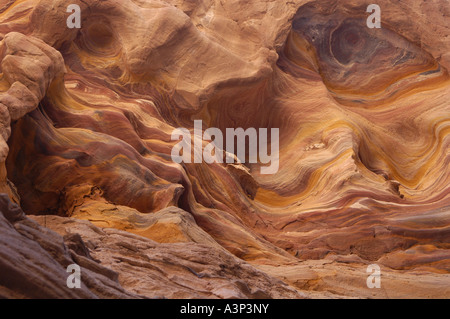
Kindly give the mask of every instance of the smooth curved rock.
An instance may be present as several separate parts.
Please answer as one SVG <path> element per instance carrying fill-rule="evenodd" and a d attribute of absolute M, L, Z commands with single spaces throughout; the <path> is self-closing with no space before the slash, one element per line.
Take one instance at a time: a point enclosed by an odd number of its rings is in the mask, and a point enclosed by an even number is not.
<path fill-rule="evenodd" d="M 28 214 L 61 217 L 36 217 L 40 221 L 49 218 L 60 233 L 65 221 L 81 232 L 82 241 L 105 239 L 106 253 L 88 253 L 128 278 L 121 286 L 146 296 L 199 297 L 299 297 L 304 296 L 272 282 L 272 274 L 299 290 L 318 290 L 313 296 L 404 297 L 408 283 L 416 279 L 409 296 L 437 296 L 449 279 L 450 207 L 449 133 L 450 95 L 450 45 L 449 6 L 443 0 L 377 1 L 382 9 L 382 29 L 370 29 L 366 27 L 367 11 L 360 1 L 296 0 L 287 3 L 275 0 L 186 1 L 74 0 L 81 7 L 82 29 L 67 29 L 67 1 L 59 0 L 9 1 L 0 11 L 1 66 L 0 89 L 0 188 Z M 194 130 L 194 120 L 202 120 L 204 128 L 280 128 L 279 171 L 272 175 L 260 174 L 261 164 L 173 163 L 171 134 L 178 126 Z M 253 269 L 245 274 L 256 277 L 253 290 L 241 290 L 242 284 L 234 281 L 237 273 L 227 273 L 223 280 L 228 286 L 221 292 L 210 291 L 193 279 L 191 288 L 172 294 L 157 289 L 157 283 L 180 280 L 185 273 L 174 266 L 146 290 L 127 275 L 128 268 L 115 265 L 111 255 L 119 242 L 131 248 L 128 240 L 140 247 L 133 258 L 119 257 L 135 275 L 153 268 L 141 253 L 156 244 L 163 254 L 173 248 L 174 263 L 182 268 L 185 258 L 214 252 L 216 258 L 240 265 L 239 257 L 267 273 L 268 278 Z M 378 263 L 393 281 L 388 291 L 367 293 L 365 283 L 367 264 Z M 68 216 L 120 230 L 101 230 Z M 274 283 L 268 291 L 262 288 L 263 282 Z M 88 255 L 82 245 L 75 245 L 81 254 Z M 315 274 L 305 267 L 321 266 Z M 212 259 L 205 257 L 204 263 L 217 266 Z"/>

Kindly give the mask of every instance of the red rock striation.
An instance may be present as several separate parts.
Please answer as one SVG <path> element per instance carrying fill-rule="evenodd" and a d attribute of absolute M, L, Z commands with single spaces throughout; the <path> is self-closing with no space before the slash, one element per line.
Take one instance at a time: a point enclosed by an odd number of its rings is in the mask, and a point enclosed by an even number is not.
<path fill-rule="evenodd" d="M 81 7 L 81 29 L 67 28 L 67 0 L 15 0 L 0 5 L 0 135 L 0 190 L 21 206 L 32 218 L 63 235 L 80 233 L 90 257 L 121 275 L 109 288 L 85 287 L 84 293 L 99 297 L 276 297 L 450 297 L 450 275 L 450 103 L 450 8 L 445 0 L 377 1 L 382 9 L 382 29 L 367 28 L 366 4 L 353 0 L 338 1 L 302 0 L 287 2 L 275 0 L 224 1 L 144 0 L 72 1 Z M 202 120 L 204 128 L 280 128 L 279 171 L 268 176 L 260 173 L 261 164 L 174 163 L 170 154 L 175 143 L 170 136 L 178 126 L 194 130 L 194 120 Z M 383 291 L 366 288 L 366 266 L 375 263 L 382 267 Z M 2 282 L 5 296 L 35 297 Z M 10 256 L 2 265 L 12 272 L 18 257 L 0 248 L 1 255 Z M 20 237 L 12 224 L 0 224 L 8 229 L 0 238 Z M 144 273 L 152 274 L 145 283 L 136 283 L 132 277 Z M 54 297 L 72 297 L 71 292 L 61 288 Z M 163 272 L 164 257 L 168 255 L 173 265 Z M 25 273 L 39 255 L 30 255 L 30 262 L 20 272 Z M 174 287 L 181 281 L 186 288 L 163 290 L 160 286 Z M 38 240 L 27 238 L 27 245 L 39 245 L 46 250 Z M 42 279 L 53 271 L 41 269 Z"/>

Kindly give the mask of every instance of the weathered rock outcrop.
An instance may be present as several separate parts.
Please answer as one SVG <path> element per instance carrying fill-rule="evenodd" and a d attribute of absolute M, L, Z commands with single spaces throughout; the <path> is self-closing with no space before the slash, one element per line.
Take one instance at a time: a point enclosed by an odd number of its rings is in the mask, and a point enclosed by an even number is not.
<path fill-rule="evenodd" d="M 67 28 L 67 0 L 29 0 L 3 2 L 0 8 L 0 191 L 22 207 L 25 212 L 62 235 L 80 233 L 91 257 L 120 275 L 115 294 L 175 297 L 303 297 L 299 290 L 308 290 L 312 296 L 392 297 L 437 296 L 443 292 L 448 297 L 450 262 L 450 128 L 450 8 L 445 0 L 377 1 L 382 9 L 382 29 L 368 29 L 366 5 L 356 0 L 265 0 L 231 1 L 139 0 L 71 1 L 81 7 L 81 29 Z M 202 120 L 203 128 L 280 128 L 279 171 L 270 175 L 260 174 L 261 163 L 176 163 L 171 159 L 172 133 L 178 126 L 194 131 L 194 120 Z M 378 263 L 391 282 L 386 291 L 368 290 L 365 280 L 367 264 Z M 4 222 L 10 236 L 20 236 L 17 229 Z M 133 281 L 132 276 L 150 273 L 143 282 Z M 272 274 L 290 284 L 291 289 L 272 279 Z M 106 297 L 88 287 L 83 292 Z M 173 287 L 173 295 L 158 286 Z M 225 287 L 217 292 L 208 285 Z M 189 288 L 176 288 L 178 281 Z M 17 255 L 7 260 L 14 265 Z"/>
<path fill-rule="evenodd" d="M 23 211 L 16 204 L 12 203 L 6 195 L 2 193 L 0 200 L 0 296 L 4 298 L 135 298 L 140 296 L 126 292 L 119 284 L 117 273 L 100 265 L 93 260 L 80 237 L 73 234 L 63 237 L 26 217 Z M 67 280 L 70 274 L 66 270 L 70 264 L 76 264 L 80 266 L 82 275 L 81 288 L 69 289 L 67 285 Z"/>
<path fill-rule="evenodd" d="M 0 191 L 6 193 L 17 202 L 19 201 L 18 195 L 14 186 L 8 180 L 6 176 L 5 162 L 9 149 L 6 143 L 11 133 L 10 125 L 11 121 L 15 121 L 37 108 L 39 103 L 44 97 L 50 85 L 53 84 L 61 89 L 63 88 L 63 74 L 65 70 L 63 58 L 59 52 L 42 41 L 33 37 L 28 37 L 20 33 L 15 32 L 11 32 L 2 38 L 2 45 L 0 49 L 2 59 L 1 63 L 2 79 L 3 85 L 11 84 L 5 93 L 0 91 Z"/>
<path fill-rule="evenodd" d="M 115 229 L 99 229 L 89 222 L 55 216 L 32 217 L 48 228 L 41 226 L 37 222 L 26 217 L 22 210 L 5 195 L 0 195 L 0 296 L 10 298 L 140 298 L 144 297 L 197 298 L 300 298 L 305 296 L 278 280 L 270 277 L 247 263 L 239 260 L 223 249 L 191 242 L 176 244 L 160 244 L 148 239 Z M 71 273 L 66 272 L 67 267 L 75 263 L 81 267 L 81 289 L 71 289 L 67 287 L 67 279 Z M 54 229 L 57 233 L 47 228 Z"/>

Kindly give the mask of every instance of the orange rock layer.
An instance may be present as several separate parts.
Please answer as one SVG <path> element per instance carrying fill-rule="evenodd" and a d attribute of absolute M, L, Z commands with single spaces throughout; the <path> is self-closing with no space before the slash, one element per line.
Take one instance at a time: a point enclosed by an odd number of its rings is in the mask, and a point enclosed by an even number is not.
<path fill-rule="evenodd" d="M 450 76 L 450 8 L 445 1 L 413 0 L 411 4 L 392 0 L 377 1 L 382 9 L 382 29 L 368 29 L 366 6 L 355 0 L 336 1 L 218 0 L 187 1 L 73 0 L 81 7 L 82 29 L 67 29 L 67 0 L 10 0 L 0 8 L 0 49 L 2 53 L 0 89 L 0 156 L 0 190 L 19 203 L 27 214 L 63 216 L 89 220 L 97 226 L 117 228 L 164 243 L 192 242 L 227 251 L 300 290 L 309 290 L 313 296 L 393 297 L 426 296 L 450 296 Z M 260 175 L 260 164 L 175 164 L 171 158 L 173 129 L 181 126 L 193 130 L 194 120 L 202 120 L 205 128 L 280 128 L 279 172 L 272 175 Z M 392 284 L 382 292 L 370 291 L 365 284 L 367 264 L 378 263 Z"/>

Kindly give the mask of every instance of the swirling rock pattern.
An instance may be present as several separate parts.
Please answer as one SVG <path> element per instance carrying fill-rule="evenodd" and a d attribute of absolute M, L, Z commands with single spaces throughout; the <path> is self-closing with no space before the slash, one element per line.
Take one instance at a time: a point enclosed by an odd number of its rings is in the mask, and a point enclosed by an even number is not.
<path fill-rule="evenodd" d="M 57 232 L 68 217 L 89 220 L 97 226 L 129 231 L 131 242 L 143 237 L 163 243 L 166 248 L 182 243 L 185 250 L 179 261 L 198 255 L 202 245 L 229 257 L 229 252 L 262 270 L 249 272 L 249 276 L 276 276 L 292 286 L 259 292 L 233 290 L 230 296 L 306 297 L 294 290 L 309 290 L 309 296 L 398 297 L 449 297 L 450 269 L 450 103 L 450 9 L 446 0 L 378 1 L 382 9 L 382 29 L 368 29 L 366 7 L 356 0 L 334 1 L 311 0 L 283 1 L 274 0 L 226 1 L 140 0 L 72 1 L 81 7 L 82 28 L 67 29 L 67 1 L 55 0 L 8 1 L 0 10 L 1 67 L 0 94 L 0 190 L 19 204 L 28 215 L 55 215 L 52 226 Z M 171 159 L 171 132 L 178 127 L 192 128 L 195 119 L 201 119 L 206 127 L 280 128 L 279 172 L 272 175 L 260 175 L 260 164 L 175 164 Z M 367 264 L 378 263 L 389 280 L 384 290 L 369 290 L 365 284 Z M 227 293 L 204 292 L 201 276 L 187 284 L 192 288 L 170 297 L 228 297 Z M 143 293 L 126 279 L 119 284 L 137 294 L 156 296 L 149 291 Z M 85 241 L 98 235 L 78 228 L 75 219 L 70 219 Z M 101 258 L 113 268 L 114 248 Z M 150 262 L 129 261 L 135 269 L 149 268 Z M 126 268 L 114 270 L 125 274 Z"/>

